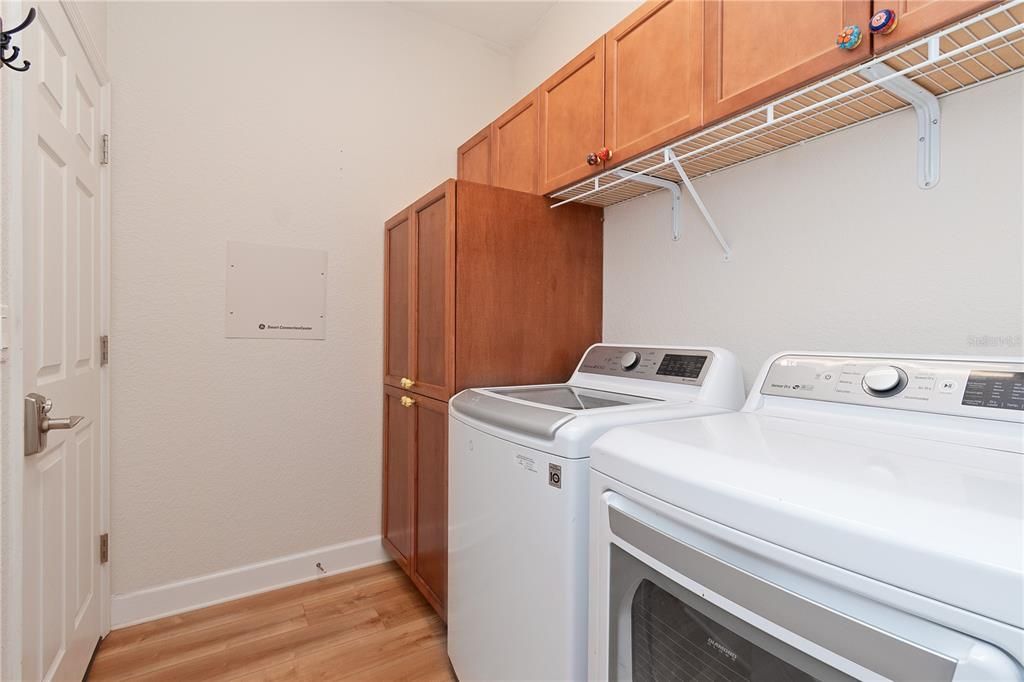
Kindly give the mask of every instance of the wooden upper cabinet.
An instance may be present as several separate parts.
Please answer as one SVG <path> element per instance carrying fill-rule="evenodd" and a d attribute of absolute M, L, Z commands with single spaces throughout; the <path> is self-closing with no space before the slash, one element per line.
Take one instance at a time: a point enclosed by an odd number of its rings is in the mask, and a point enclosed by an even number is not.
<path fill-rule="evenodd" d="M 702 124 L 702 93 L 701 89 L 704 4 L 702 0 L 660 0 L 645 3 L 605 35 L 605 145 L 613 152 L 610 166 L 681 136 Z"/>
<path fill-rule="evenodd" d="M 447 428 L 448 414 L 447 403 L 426 398 L 415 397 L 416 423 L 416 458 L 414 544 L 416 548 L 411 577 L 441 616 L 445 617 L 447 589 L 447 540 L 448 530 L 447 515 L 448 489 Z"/>
<path fill-rule="evenodd" d="M 411 322 L 412 354 L 411 385 L 405 386 L 421 394 L 443 400 L 448 398 L 454 388 L 454 338 L 455 181 L 447 181 L 415 203 L 411 209 L 413 266 L 411 304 L 413 313 Z"/>
<path fill-rule="evenodd" d="M 404 211 L 385 223 L 385 265 L 384 358 L 384 379 L 387 384 L 400 386 L 402 378 L 412 377 L 412 346 L 410 332 L 412 313 L 410 302 L 411 288 L 411 261 L 412 229 L 408 211 Z"/>
<path fill-rule="evenodd" d="M 491 174 L 492 170 L 491 126 L 488 126 L 468 140 L 457 149 L 457 179 L 486 184 L 491 184 L 492 180 Z"/>
<path fill-rule="evenodd" d="M 406 571 L 410 570 L 413 551 L 414 496 L 416 431 L 415 412 L 401 404 L 401 399 L 405 394 L 394 387 L 384 386 L 383 477 L 384 486 L 382 504 L 382 536 L 384 545 L 395 560 Z"/>
<path fill-rule="evenodd" d="M 543 83 L 539 88 L 540 122 L 540 191 L 545 194 L 582 178 L 602 168 L 602 163 L 592 167 L 587 161 L 587 155 L 604 147 L 604 117 L 605 41 L 603 36 Z"/>
<path fill-rule="evenodd" d="M 898 23 L 893 31 L 886 35 L 877 35 L 873 37 L 875 54 L 881 54 L 904 43 L 932 32 L 965 17 L 998 4 L 1000 0 L 888 0 L 875 3 L 874 11 L 887 8 L 892 9 L 896 14 Z"/>
<path fill-rule="evenodd" d="M 871 11 L 871 0 L 705 0 L 704 5 L 704 121 L 710 123 L 752 107 L 816 79 L 868 59 L 871 55 L 871 38 L 867 34 Z M 836 45 L 836 37 L 843 26 L 857 23 L 866 34 L 855 50 L 841 50 Z"/>
<path fill-rule="evenodd" d="M 539 105 L 539 90 L 535 90 L 497 119 L 491 126 L 491 164 L 490 183 L 496 186 L 514 190 L 532 193 L 538 193 L 538 173 L 540 165 L 538 147 L 540 128 Z"/>

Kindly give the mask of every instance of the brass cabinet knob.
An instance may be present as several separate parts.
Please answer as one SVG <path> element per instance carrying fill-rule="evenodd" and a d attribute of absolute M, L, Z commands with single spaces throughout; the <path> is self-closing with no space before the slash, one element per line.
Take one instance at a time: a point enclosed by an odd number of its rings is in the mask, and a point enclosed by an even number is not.
<path fill-rule="evenodd" d="M 409 378 L 403 377 L 400 381 L 401 387 L 405 389 L 411 389 L 415 384 L 415 382 Z"/>
<path fill-rule="evenodd" d="M 416 402 L 415 400 L 407 396 L 402 396 L 400 399 L 400 404 L 404 407 L 408 408 L 413 406 Z"/>

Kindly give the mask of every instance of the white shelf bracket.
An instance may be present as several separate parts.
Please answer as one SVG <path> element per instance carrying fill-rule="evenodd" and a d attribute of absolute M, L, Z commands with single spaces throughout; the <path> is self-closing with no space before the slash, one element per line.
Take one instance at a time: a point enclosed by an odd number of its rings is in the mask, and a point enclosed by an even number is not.
<path fill-rule="evenodd" d="M 884 63 L 880 62 L 863 68 L 860 73 L 867 79 L 874 82 L 881 88 L 910 103 L 914 108 L 917 115 L 918 130 L 917 139 L 917 158 L 918 184 L 921 189 L 932 189 L 938 184 L 940 176 L 940 135 L 941 121 L 939 101 L 937 97 Z M 937 40 L 935 45 L 929 44 L 929 53 L 938 51 Z"/>
<path fill-rule="evenodd" d="M 680 241 L 682 230 L 682 187 L 685 187 L 705 219 L 711 231 L 722 248 L 725 261 L 729 261 L 731 257 L 731 248 L 722 236 L 709 212 L 693 186 L 678 160 L 669 150 L 665 152 L 666 159 L 671 161 L 682 179 L 681 183 L 656 177 L 633 173 L 624 170 L 616 172 L 615 175 L 635 182 L 669 190 L 672 195 L 672 241 Z"/>
<path fill-rule="evenodd" d="M 681 236 L 682 222 L 681 199 L 682 197 L 681 190 L 678 184 L 672 181 L 650 176 L 640 175 L 635 175 L 628 171 L 619 171 L 615 174 L 621 177 L 628 177 L 631 181 L 656 187 L 669 190 L 672 194 L 672 237 L 673 241 L 678 241 Z"/>
<path fill-rule="evenodd" d="M 731 248 L 719 230 L 717 225 L 690 180 L 681 163 L 672 150 L 666 150 L 665 154 L 666 160 L 670 161 L 681 178 L 681 184 L 686 188 L 705 220 L 708 227 L 719 244 L 723 252 L 723 261 L 730 261 L 732 253 Z"/>

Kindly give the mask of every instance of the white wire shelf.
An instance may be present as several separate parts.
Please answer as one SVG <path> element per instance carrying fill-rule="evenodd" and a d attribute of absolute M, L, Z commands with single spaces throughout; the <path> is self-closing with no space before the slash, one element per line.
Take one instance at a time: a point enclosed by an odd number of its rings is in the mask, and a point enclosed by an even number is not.
<path fill-rule="evenodd" d="M 897 94 L 896 82 L 916 84 L 938 98 L 1024 70 L 1024 0 L 1011 0 L 910 44 L 718 124 L 589 179 L 552 194 L 556 206 L 571 202 L 608 206 L 654 191 L 660 181 L 688 184 L 679 170 L 694 179 L 915 105 Z"/>

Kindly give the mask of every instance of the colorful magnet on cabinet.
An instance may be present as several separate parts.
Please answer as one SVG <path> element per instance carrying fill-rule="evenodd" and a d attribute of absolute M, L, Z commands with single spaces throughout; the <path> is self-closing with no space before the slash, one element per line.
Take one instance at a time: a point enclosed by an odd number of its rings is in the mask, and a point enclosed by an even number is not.
<path fill-rule="evenodd" d="M 851 50 L 855 49 L 861 42 L 863 36 L 861 30 L 858 25 L 851 25 L 845 27 L 838 35 L 836 39 L 836 44 L 840 49 Z"/>
<path fill-rule="evenodd" d="M 884 35 L 891 33 L 896 27 L 899 19 L 893 9 L 882 9 L 875 13 L 872 17 L 869 24 L 870 31 L 875 34 Z"/>

